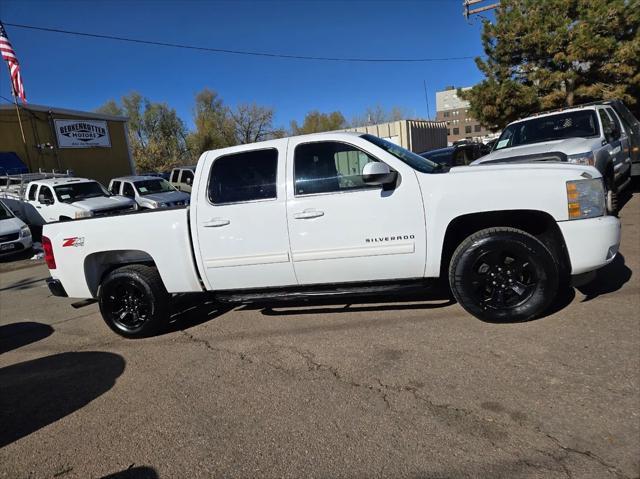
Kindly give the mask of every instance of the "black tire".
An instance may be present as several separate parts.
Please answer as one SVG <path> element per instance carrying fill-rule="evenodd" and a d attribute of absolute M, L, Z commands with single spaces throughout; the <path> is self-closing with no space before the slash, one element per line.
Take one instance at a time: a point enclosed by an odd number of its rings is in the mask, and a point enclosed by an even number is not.
<path fill-rule="evenodd" d="M 449 282 L 453 295 L 465 310 L 479 319 L 492 322 L 515 322 L 529 320 L 544 313 L 557 296 L 560 279 L 560 265 L 549 249 L 538 239 L 522 230 L 506 227 L 495 227 L 476 232 L 463 241 L 454 252 L 449 267 Z"/>
<path fill-rule="evenodd" d="M 612 215 L 616 215 L 619 211 L 619 194 L 615 179 L 613 172 L 607 177 L 606 183 L 606 204 L 607 212 Z"/>
<path fill-rule="evenodd" d="M 108 326 L 116 333 L 127 338 L 136 338 L 152 336 L 167 326 L 169 317 L 169 297 L 156 268 L 144 265 L 127 265 L 111 271 L 105 278 L 100 286 L 98 297 L 101 315 Z"/>

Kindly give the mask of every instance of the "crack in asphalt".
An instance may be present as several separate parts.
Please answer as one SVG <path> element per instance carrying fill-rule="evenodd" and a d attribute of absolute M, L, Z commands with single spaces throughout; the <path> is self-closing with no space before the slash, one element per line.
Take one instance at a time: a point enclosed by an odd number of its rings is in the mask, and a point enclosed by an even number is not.
<path fill-rule="evenodd" d="M 489 421 L 471 411 L 448 404 L 439 404 L 419 393 L 418 388 L 410 385 L 395 385 L 383 383 L 380 379 L 376 378 L 377 386 L 356 381 L 341 374 L 336 367 L 318 362 L 312 353 L 289 345 L 278 345 L 267 343 L 274 349 L 283 349 L 288 350 L 303 358 L 307 366 L 307 371 L 321 371 L 329 373 L 331 377 L 342 383 L 351 387 L 365 389 L 377 393 L 385 404 L 386 409 L 398 413 L 393 407 L 389 399 L 388 392 L 407 393 L 411 394 L 415 400 L 422 403 L 439 418 L 459 419 L 466 417 L 478 423 L 495 425 L 494 421 Z M 538 449 L 536 451 L 549 457 L 560 467 L 568 479 L 573 479 L 573 475 L 569 467 L 563 462 L 572 454 L 576 454 L 596 462 L 620 479 L 632 479 L 618 468 L 591 451 L 584 451 L 563 445 L 559 439 L 535 426 L 532 431 L 542 435 L 555 444 L 564 454 L 560 456 L 555 455 L 551 452 Z M 203 344 L 210 351 L 228 354 L 238 358 L 243 362 L 251 364 L 258 363 L 245 352 L 213 347 L 209 341 L 197 337 L 186 331 L 180 331 L 184 336 L 195 343 Z M 287 368 L 260 358 L 260 362 L 293 378 L 301 379 L 294 372 Z M 532 468 L 551 470 L 543 465 L 520 458 L 519 461 Z M 495 447 L 497 445 L 489 438 L 485 438 Z"/>

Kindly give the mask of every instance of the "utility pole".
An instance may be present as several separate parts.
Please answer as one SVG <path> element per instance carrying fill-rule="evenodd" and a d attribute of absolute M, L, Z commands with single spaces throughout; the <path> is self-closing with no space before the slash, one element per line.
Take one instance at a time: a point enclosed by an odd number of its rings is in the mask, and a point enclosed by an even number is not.
<path fill-rule="evenodd" d="M 430 120 L 431 120 L 430 110 L 429 105 L 427 90 L 426 80 L 423 80 L 424 89 L 426 105 L 427 109 L 427 119 Z"/>
<path fill-rule="evenodd" d="M 468 21 L 469 16 L 497 8 L 500 5 L 499 2 L 471 9 L 469 7 L 476 4 L 483 2 L 487 0 L 463 0 L 463 15 Z"/>

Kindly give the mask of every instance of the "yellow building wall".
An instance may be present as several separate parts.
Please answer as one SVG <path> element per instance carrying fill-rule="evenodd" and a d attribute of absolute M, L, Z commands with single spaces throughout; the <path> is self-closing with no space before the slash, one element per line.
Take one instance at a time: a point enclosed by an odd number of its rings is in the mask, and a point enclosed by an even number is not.
<path fill-rule="evenodd" d="M 17 116 L 15 109 L 11 110 L 0 110 L 0 152 L 15 152 L 33 173 L 40 168 L 49 172 L 54 169 L 59 171 L 72 170 L 76 176 L 94 179 L 106 186 L 111 178 L 133 174 L 130 161 L 126 133 L 126 125 L 124 121 L 107 120 L 111 144 L 111 148 L 57 148 L 57 144 L 53 124 L 54 119 L 88 120 L 88 116 L 77 116 L 70 114 L 52 112 L 51 116 L 46 112 L 20 109 L 20 111 L 27 147 L 23 143 Z M 50 143 L 54 149 L 38 148 L 36 145 Z"/>

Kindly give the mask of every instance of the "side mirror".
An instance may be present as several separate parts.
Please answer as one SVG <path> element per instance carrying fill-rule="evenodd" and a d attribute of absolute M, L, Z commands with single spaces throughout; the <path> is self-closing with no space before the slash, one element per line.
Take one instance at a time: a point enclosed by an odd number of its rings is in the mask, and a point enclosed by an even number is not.
<path fill-rule="evenodd" d="M 392 171 L 387 164 L 380 162 L 369 162 L 364 166 L 362 174 L 363 180 L 365 184 L 382 186 L 395 184 L 398 175 L 396 171 Z"/>
<path fill-rule="evenodd" d="M 46 198 L 45 195 L 42 194 L 38 196 L 38 202 L 45 205 L 49 205 L 53 204 L 53 200 L 51 199 Z"/>
<path fill-rule="evenodd" d="M 191 178 L 187 178 L 186 180 L 186 184 L 189 185 L 193 184 L 192 183 L 192 179 Z"/>

